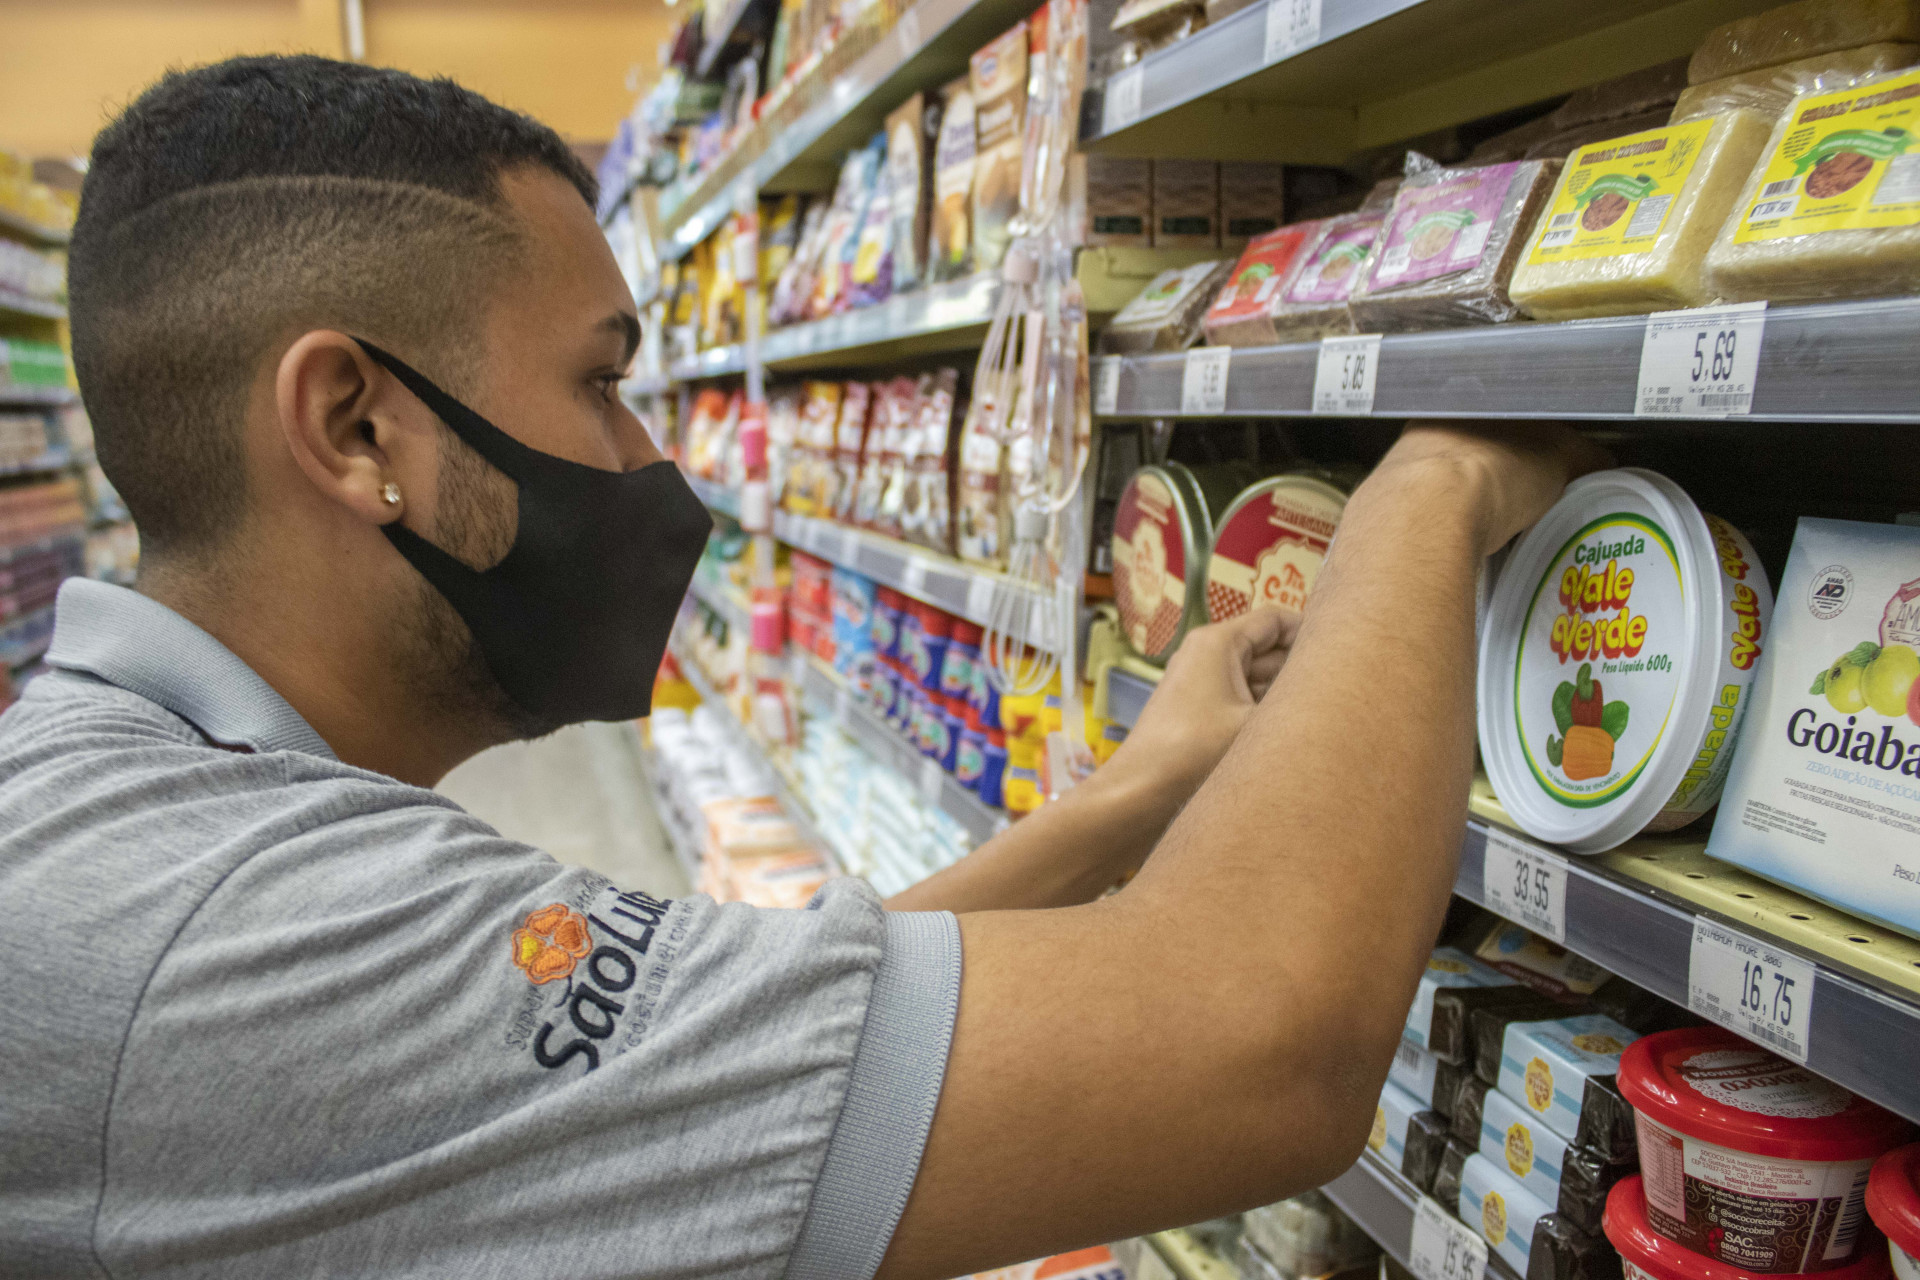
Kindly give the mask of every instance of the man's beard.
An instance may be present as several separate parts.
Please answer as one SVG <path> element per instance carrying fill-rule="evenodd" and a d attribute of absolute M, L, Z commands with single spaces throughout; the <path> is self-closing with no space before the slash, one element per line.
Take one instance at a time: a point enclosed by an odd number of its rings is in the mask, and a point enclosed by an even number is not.
<path fill-rule="evenodd" d="M 567 721 L 527 711 L 509 696 L 492 673 L 470 629 L 440 592 L 423 578 L 416 578 L 412 595 L 402 614 L 398 661 L 404 681 L 417 690 L 455 722 L 472 728 L 490 744 L 540 738 L 564 727 Z"/>

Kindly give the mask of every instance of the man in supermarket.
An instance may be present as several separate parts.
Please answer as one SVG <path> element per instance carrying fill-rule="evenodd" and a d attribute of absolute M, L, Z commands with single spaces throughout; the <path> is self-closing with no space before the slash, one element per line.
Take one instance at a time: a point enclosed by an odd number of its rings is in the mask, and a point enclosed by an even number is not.
<path fill-rule="evenodd" d="M 863 880 L 835 879 L 801 912 L 649 897 L 507 839 L 427 788 L 478 750 L 578 721 L 642 716 L 675 609 L 709 528 L 705 513 L 616 393 L 640 333 L 634 303 L 593 217 L 594 184 L 553 131 L 447 82 L 301 56 L 243 59 L 166 76 L 97 139 L 70 254 L 73 351 L 103 466 L 137 519 L 145 550 L 137 590 L 76 579 L 62 588 L 51 668 L 0 721 L 0 893 L 14 942 L 0 1020 L 0 1273 L 11 1275 L 593 1275 L 937 1278 L 1269 1202 L 1332 1178 L 1356 1158 L 1453 879 L 1471 769 L 1474 573 L 1595 459 L 1564 429 L 1410 428 L 1353 497 L 1307 618 L 1260 612 L 1191 637 L 1128 742 L 1092 778 L 943 873 L 883 904 Z"/>

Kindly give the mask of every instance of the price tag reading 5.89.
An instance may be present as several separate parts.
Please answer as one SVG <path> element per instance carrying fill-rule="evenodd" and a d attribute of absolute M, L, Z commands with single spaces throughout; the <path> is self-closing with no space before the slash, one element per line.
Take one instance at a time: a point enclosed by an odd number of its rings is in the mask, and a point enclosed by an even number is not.
<path fill-rule="evenodd" d="M 1557 943 L 1566 943 L 1566 891 L 1568 871 L 1567 860 L 1499 831 L 1489 829 L 1483 867 L 1483 901 L 1490 910 L 1527 927 Z"/>
<path fill-rule="evenodd" d="M 1319 348 L 1311 409 L 1313 413 L 1364 417 L 1372 413 L 1380 350 L 1381 334 L 1366 334 L 1323 339 Z"/>

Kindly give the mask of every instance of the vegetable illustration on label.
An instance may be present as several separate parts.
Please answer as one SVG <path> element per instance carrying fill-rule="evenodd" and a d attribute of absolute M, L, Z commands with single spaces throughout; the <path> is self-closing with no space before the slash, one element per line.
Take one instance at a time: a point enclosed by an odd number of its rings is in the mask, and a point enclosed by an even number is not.
<path fill-rule="evenodd" d="M 1547 738 L 1546 751 L 1550 763 L 1561 768 L 1570 780 L 1578 781 L 1603 776 L 1611 770 L 1615 744 L 1626 730 L 1630 708 L 1624 700 L 1605 703 L 1600 680 L 1592 678 L 1591 664 L 1582 663 L 1575 681 L 1562 681 L 1556 688 L 1552 699 L 1553 716 L 1562 736 Z"/>

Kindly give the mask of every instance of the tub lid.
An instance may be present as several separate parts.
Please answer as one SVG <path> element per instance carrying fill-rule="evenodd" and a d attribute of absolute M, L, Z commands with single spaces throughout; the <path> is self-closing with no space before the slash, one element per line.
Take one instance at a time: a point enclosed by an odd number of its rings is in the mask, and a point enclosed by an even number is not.
<path fill-rule="evenodd" d="M 1189 618 L 1189 588 L 1198 569 L 1202 545 L 1210 538 L 1210 522 L 1194 481 L 1183 465 L 1141 467 L 1129 480 L 1117 505 L 1111 542 L 1115 599 L 1124 635 L 1137 652 L 1154 661 L 1164 661 L 1178 644 Z"/>
<path fill-rule="evenodd" d="M 1209 622 L 1219 622 L 1249 612 L 1252 608 L 1271 605 L 1301 611 L 1324 558 L 1347 497 L 1341 490 L 1317 477 L 1292 473 L 1263 479 L 1240 493 L 1221 517 L 1207 567 L 1206 606 Z"/>
<path fill-rule="evenodd" d="M 1603 1218 L 1604 1233 L 1626 1262 L 1657 1280 L 1771 1280 L 1695 1252 L 1655 1232 L 1646 1219 L 1643 1178 L 1636 1173 L 1618 1182 L 1608 1195 Z M 1877 1248 L 1862 1248 L 1856 1261 L 1844 1267 L 1820 1272 L 1821 1280 L 1882 1280 L 1892 1272 L 1887 1252 Z"/>
<path fill-rule="evenodd" d="M 1873 1166 L 1866 1194 L 1866 1208 L 1873 1222 L 1908 1255 L 1920 1256 L 1920 1142 L 1886 1153 Z"/>
<path fill-rule="evenodd" d="M 1477 695 L 1479 745 L 1495 791 L 1515 822 L 1535 837 L 1590 854 L 1612 847 L 1640 831 L 1660 813 L 1691 765 L 1714 693 L 1722 596 L 1719 562 L 1707 520 L 1677 484 L 1651 471 L 1619 468 L 1582 477 L 1514 546 L 1498 574 L 1481 639 Z"/>
<path fill-rule="evenodd" d="M 1717 1026 L 1697 1026 L 1648 1035 L 1630 1045 L 1621 1060 L 1617 1083 L 1623 1096 L 1640 1114 L 1677 1132 L 1750 1154 L 1791 1160 L 1840 1161 L 1873 1158 L 1899 1144 L 1910 1132 L 1904 1120 L 1832 1082 Z"/>

